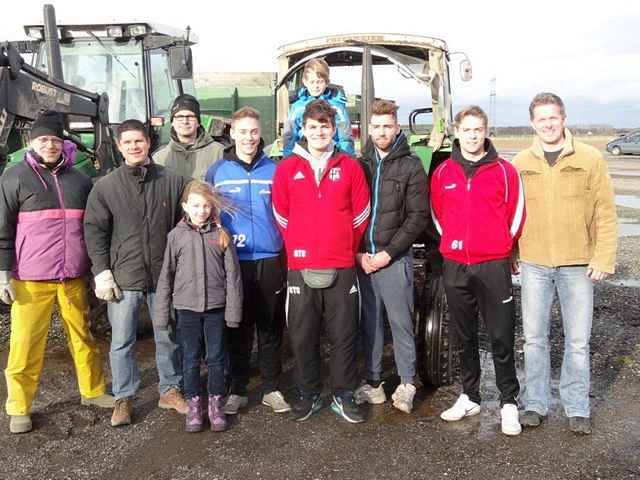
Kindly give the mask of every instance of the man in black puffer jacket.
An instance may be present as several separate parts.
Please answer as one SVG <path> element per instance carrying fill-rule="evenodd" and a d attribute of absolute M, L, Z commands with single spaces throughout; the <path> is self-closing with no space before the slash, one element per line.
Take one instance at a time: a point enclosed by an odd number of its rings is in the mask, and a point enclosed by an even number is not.
<path fill-rule="evenodd" d="M 427 177 L 418 158 L 411 154 L 407 139 L 401 131 L 397 119 L 397 107 L 392 101 L 378 100 L 372 104 L 369 130 L 371 138 L 365 148 L 361 162 L 370 182 L 372 211 L 371 218 L 357 262 L 361 268 L 357 271 L 361 290 L 362 328 L 365 350 L 366 383 L 356 391 L 355 398 L 360 403 L 383 403 L 386 399 L 381 380 L 383 344 L 383 307 L 386 311 L 392 332 L 395 363 L 402 381 L 392 396 L 394 406 L 407 413 L 411 412 L 416 389 L 414 385 L 416 358 L 412 316 L 413 310 L 413 271 L 411 246 L 426 228 L 428 216 L 428 184 Z"/>
<path fill-rule="evenodd" d="M 178 222 L 181 217 L 180 198 L 185 185 L 185 179 L 162 166 L 155 164 L 148 156 L 150 143 L 149 136 L 144 124 L 137 120 L 127 120 L 118 127 L 118 147 L 124 158 L 124 164 L 97 182 L 88 198 L 84 220 L 85 238 L 95 280 L 97 297 L 108 302 L 107 309 L 112 331 L 110 354 L 113 392 L 117 400 L 111 421 L 113 427 L 131 423 L 133 398 L 140 384 L 134 349 L 140 306 L 145 300 L 152 313 L 157 282 L 161 271 L 168 233 Z M 154 335 L 160 394 L 159 407 L 186 413 L 186 404 L 179 390 L 181 375 L 179 352 L 170 331 L 154 327 Z"/>

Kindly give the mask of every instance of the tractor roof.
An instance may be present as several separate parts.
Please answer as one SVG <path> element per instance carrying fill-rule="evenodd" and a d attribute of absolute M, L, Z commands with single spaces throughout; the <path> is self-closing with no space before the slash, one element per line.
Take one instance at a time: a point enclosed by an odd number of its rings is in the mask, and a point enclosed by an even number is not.
<path fill-rule="evenodd" d="M 140 22 L 133 21 L 131 22 L 117 22 L 97 24 L 68 24 L 58 25 L 58 28 L 61 33 L 61 38 L 68 38 L 89 37 L 88 32 L 100 37 L 105 37 L 109 36 L 107 32 L 110 27 L 121 27 L 124 32 L 131 27 L 144 27 L 144 33 L 136 35 L 129 35 L 134 37 L 146 35 L 159 35 L 177 38 L 185 38 L 187 30 L 156 23 Z M 34 30 L 43 32 L 45 27 L 41 24 L 24 25 L 24 32 L 29 36 L 34 36 L 30 33 Z M 188 45 L 192 45 L 198 42 L 197 36 L 192 32 L 190 32 Z"/>
<path fill-rule="evenodd" d="M 447 52 L 447 46 L 445 41 L 438 38 L 414 35 L 387 33 L 360 33 L 356 34 L 349 34 L 333 35 L 313 38 L 283 45 L 278 50 L 278 57 L 296 57 L 313 51 L 335 47 L 346 47 L 361 44 L 382 46 L 402 54 L 419 58 L 424 56 L 424 50 L 437 49 Z"/>

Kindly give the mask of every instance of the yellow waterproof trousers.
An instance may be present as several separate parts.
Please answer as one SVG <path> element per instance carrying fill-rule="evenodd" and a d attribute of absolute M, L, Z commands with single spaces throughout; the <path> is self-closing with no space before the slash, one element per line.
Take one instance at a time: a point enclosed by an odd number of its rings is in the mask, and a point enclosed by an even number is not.
<path fill-rule="evenodd" d="M 16 298 L 12 305 L 11 316 L 10 350 L 5 374 L 7 383 L 7 393 L 6 410 L 8 415 L 28 415 L 36 392 L 43 363 L 46 344 L 54 303 L 57 301 L 70 352 L 73 359 L 81 395 L 88 398 L 96 397 L 105 393 L 105 384 L 102 357 L 90 332 L 88 317 L 89 307 L 86 282 L 81 278 L 61 282 L 51 281 L 24 281 L 12 280 L 16 293 Z"/>

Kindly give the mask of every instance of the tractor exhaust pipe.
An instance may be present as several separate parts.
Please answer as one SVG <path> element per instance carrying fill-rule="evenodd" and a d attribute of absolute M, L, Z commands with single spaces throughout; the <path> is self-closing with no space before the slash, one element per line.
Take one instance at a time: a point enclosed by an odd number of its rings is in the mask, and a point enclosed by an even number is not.
<path fill-rule="evenodd" d="M 45 4 L 43 8 L 45 41 L 49 55 L 48 69 L 49 77 L 64 82 L 61 55 L 60 46 L 54 6 L 51 4 Z"/>

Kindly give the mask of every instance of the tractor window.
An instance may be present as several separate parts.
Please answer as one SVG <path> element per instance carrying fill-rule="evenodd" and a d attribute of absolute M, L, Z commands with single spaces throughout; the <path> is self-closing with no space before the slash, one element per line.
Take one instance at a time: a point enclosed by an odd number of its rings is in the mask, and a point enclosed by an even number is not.
<path fill-rule="evenodd" d="M 177 81 L 171 78 L 169 68 L 168 51 L 161 49 L 150 51 L 151 80 L 152 86 L 152 112 L 154 116 L 163 116 L 168 118 L 168 113 L 173 101 L 179 94 Z"/>
<path fill-rule="evenodd" d="M 183 93 L 192 95 L 193 96 L 197 97 L 197 94 L 193 79 L 184 79 L 180 82 L 182 83 Z"/>
<path fill-rule="evenodd" d="M 109 122 L 120 123 L 125 120 L 133 118 L 146 121 L 146 106 L 142 60 L 142 49 L 140 41 L 132 40 L 124 42 L 111 39 L 97 37 L 93 39 L 60 43 L 64 76 L 66 82 L 88 91 L 100 93 L 107 92 L 109 99 Z M 44 44 L 36 66 L 43 71 L 47 71 L 48 57 L 46 46 Z"/>

